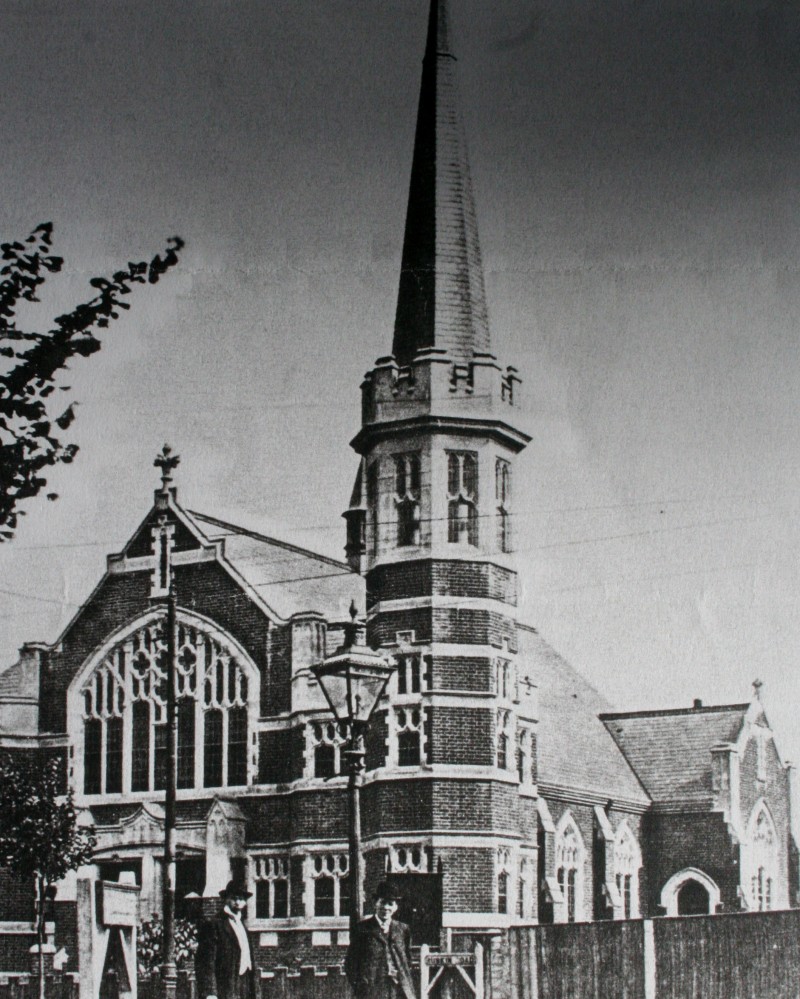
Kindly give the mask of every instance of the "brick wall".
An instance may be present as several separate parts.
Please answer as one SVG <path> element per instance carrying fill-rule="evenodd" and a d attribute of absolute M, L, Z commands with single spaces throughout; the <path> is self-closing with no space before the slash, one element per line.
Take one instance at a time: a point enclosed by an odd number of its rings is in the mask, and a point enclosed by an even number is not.
<path fill-rule="evenodd" d="M 261 702 L 261 715 L 272 716 L 291 710 L 291 662 L 292 642 L 291 625 L 271 627 L 267 642 L 267 656 L 268 668 L 262 673 Z"/>
<path fill-rule="evenodd" d="M 493 708 L 478 708 L 433 706 L 428 709 L 428 762 L 432 764 L 467 764 L 483 766 L 490 766 L 494 764 L 495 713 Z"/>
<path fill-rule="evenodd" d="M 474 911 L 490 912 L 496 911 L 495 858 L 494 850 L 477 848 L 454 848 L 448 849 L 439 849 L 434 851 L 434 864 L 441 862 L 443 873 L 443 906 L 445 911 L 465 912 Z"/>
<path fill-rule="evenodd" d="M 64 637 L 60 650 L 45 657 L 40 680 L 40 730 L 62 732 L 65 728 L 66 690 L 75 674 L 91 654 L 115 631 L 150 609 L 150 572 L 142 571 L 108 576 Z M 187 607 L 212 619 L 243 646 L 264 676 L 268 662 L 267 656 L 269 621 L 218 563 L 205 562 L 199 564 L 176 566 L 175 574 L 179 608 Z"/>
<path fill-rule="evenodd" d="M 430 667 L 431 679 L 430 685 L 433 689 L 484 692 L 489 692 L 493 690 L 494 681 L 492 660 L 485 657 L 461 657 L 433 656 Z"/>
<path fill-rule="evenodd" d="M 656 914 L 659 910 L 661 890 L 671 876 L 688 867 L 696 867 L 708 875 L 720 888 L 722 903 L 726 912 L 734 912 L 740 909 L 737 890 L 739 880 L 738 861 L 738 848 L 733 844 L 729 831 L 721 814 L 704 812 L 677 814 L 655 812 L 645 816 L 643 827 L 643 846 L 648 886 L 647 904 L 648 912 Z"/>
<path fill-rule="evenodd" d="M 293 744 L 293 733 L 298 730 L 282 729 L 259 732 L 259 783 L 285 783 L 292 780 L 293 760 L 296 750 Z M 302 744 L 299 751 L 302 755 Z"/>
<path fill-rule="evenodd" d="M 368 574 L 368 606 L 372 606 L 379 600 L 390 600 L 432 595 L 485 598 L 500 600 L 515 606 L 517 600 L 515 572 L 500 566 L 479 562 L 434 560 L 423 559 L 409 562 L 378 566 Z"/>
<path fill-rule="evenodd" d="M 374 835 L 381 831 L 390 833 L 394 830 L 423 830 L 432 828 L 433 816 L 433 780 L 410 779 L 368 783 L 362 788 L 361 801 L 362 832 L 365 837 Z"/>

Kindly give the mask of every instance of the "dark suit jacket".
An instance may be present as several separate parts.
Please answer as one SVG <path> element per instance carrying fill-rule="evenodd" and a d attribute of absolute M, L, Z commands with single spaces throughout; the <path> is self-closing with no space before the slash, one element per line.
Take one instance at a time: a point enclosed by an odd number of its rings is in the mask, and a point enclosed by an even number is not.
<path fill-rule="evenodd" d="M 198 945 L 195 957 L 195 966 L 197 985 L 197 996 L 201 999 L 214 994 L 220 999 L 239 999 L 243 995 L 248 999 L 255 999 L 257 970 L 248 936 L 248 943 L 253 971 L 243 976 L 239 976 L 240 952 L 239 942 L 227 916 L 223 912 L 218 918 L 202 924 L 198 936 Z"/>
<path fill-rule="evenodd" d="M 392 920 L 388 935 L 383 934 L 375 917 L 371 916 L 358 924 L 350 943 L 345 963 L 345 973 L 358 999 L 384 995 L 389 970 L 388 955 L 390 950 L 398 975 L 397 981 L 401 995 L 408 999 L 417 999 L 411 970 L 410 931 L 406 924 Z"/>

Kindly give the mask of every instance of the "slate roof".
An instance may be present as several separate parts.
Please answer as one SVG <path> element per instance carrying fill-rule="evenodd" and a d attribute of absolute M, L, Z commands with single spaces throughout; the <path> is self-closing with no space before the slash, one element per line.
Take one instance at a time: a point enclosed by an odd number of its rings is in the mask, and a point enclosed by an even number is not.
<path fill-rule="evenodd" d="M 531 665 L 534 682 L 538 685 L 539 708 L 539 725 L 537 742 L 539 783 L 601 795 L 607 799 L 637 803 L 644 808 L 650 801 L 636 776 L 599 717 L 600 712 L 609 710 L 610 705 L 576 670 L 554 651 L 534 629 L 520 625 L 519 636 L 523 661 Z"/>
<path fill-rule="evenodd" d="M 654 802 L 706 801 L 712 795 L 712 746 L 735 742 L 741 730 L 749 704 L 736 704 L 661 711 L 603 714 L 603 722 L 636 772 Z"/>
<path fill-rule="evenodd" d="M 245 529 L 192 510 L 189 515 L 202 533 L 211 541 L 222 540 L 224 547 L 224 557 L 277 615 L 285 621 L 296 613 L 316 611 L 333 620 L 348 620 L 350 603 L 354 600 L 359 608 L 364 606 L 365 582 L 361 576 L 353 572 L 347 564 L 290 544 Z"/>
<path fill-rule="evenodd" d="M 464 130 L 458 97 L 457 62 L 451 43 L 450 18 L 446 0 L 432 0 L 423 68 L 408 203 L 393 347 L 393 353 L 401 364 L 408 363 L 422 346 L 444 348 L 456 361 L 470 361 L 475 351 L 490 352 L 490 341 L 484 279 Z"/>

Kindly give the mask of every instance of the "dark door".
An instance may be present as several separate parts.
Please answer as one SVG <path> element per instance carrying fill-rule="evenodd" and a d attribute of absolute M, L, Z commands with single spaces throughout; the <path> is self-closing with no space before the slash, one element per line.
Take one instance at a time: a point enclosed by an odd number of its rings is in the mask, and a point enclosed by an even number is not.
<path fill-rule="evenodd" d="M 706 888 L 696 880 L 691 879 L 686 881 L 678 893 L 678 915 L 709 915 L 709 894 Z"/>
<path fill-rule="evenodd" d="M 439 946 L 442 923 L 442 873 L 429 874 L 408 873 L 406 874 L 392 874 L 391 879 L 402 896 L 396 915 L 397 919 L 408 924 L 411 930 L 411 941 L 413 946 L 419 946 L 424 943 L 433 946 Z"/>

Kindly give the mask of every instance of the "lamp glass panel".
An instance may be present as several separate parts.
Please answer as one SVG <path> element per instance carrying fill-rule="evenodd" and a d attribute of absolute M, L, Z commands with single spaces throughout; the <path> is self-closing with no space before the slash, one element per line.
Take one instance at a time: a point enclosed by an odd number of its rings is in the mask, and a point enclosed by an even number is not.
<path fill-rule="evenodd" d="M 353 721 L 367 722 L 372 714 L 387 682 L 393 671 L 393 667 L 378 664 L 369 666 L 352 663 L 343 663 L 334 670 L 328 670 L 324 666 L 315 671 L 332 710 L 339 721 L 346 722 Z"/>

